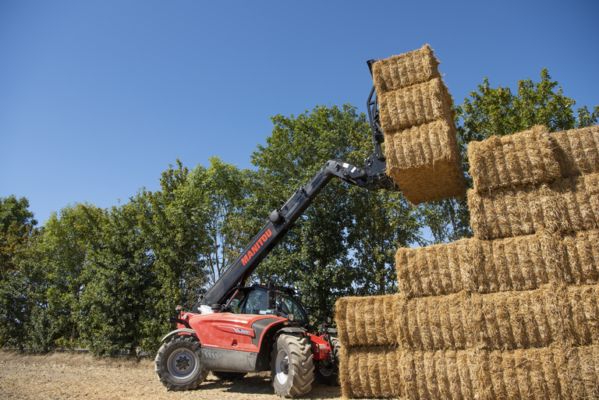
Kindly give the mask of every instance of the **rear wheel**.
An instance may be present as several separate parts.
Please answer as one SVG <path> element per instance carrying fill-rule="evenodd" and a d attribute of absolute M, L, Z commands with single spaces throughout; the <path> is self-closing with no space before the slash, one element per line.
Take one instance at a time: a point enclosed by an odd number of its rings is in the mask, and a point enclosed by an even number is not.
<path fill-rule="evenodd" d="M 298 397 L 310 392 L 312 383 L 314 379 L 314 371 L 313 358 L 310 343 L 307 338 L 300 337 L 292 335 L 281 334 L 274 345 L 271 355 L 271 378 L 275 392 L 278 396 L 285 397 Z"/>
<path fill-rule="evenodd" d="M 199 340 L 186 334 L 173 337 L 163 344 L 157 354 L 155 361 L 155 370 L 160 381 L 167 389 L 177 391 L 193 389 L 202 383 L 208 374 L 208 371 L 203 370 L 201 362 L 201 352 Z"/>
<path fill-rule="evenodd" d="M 224 381 L 233 382 L 244 377 L 247 373 L 224 372 L 218 371 L 212 371 L 212 374 L 218 379 Z"/>
<path fill-rule="evenodd" d="M 315 378 L 317 382 L 331 386 L 339 386 L 339 361 L 341 346 L 339 339 L 335 337 L 331 337 L 330 344 L 331 342 L 331 351 L 334 357 L 334 360 L 325 360 L 319 361 L 315 373 Z"/>

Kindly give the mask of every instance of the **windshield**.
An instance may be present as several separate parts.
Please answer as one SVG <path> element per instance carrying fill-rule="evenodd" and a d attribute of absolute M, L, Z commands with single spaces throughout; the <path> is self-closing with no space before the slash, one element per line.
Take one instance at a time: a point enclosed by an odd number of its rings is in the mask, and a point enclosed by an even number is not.
<path fill-rule="evenodd" d="M 256 289 L 249 292 L 239 290 L 230 302 L 231 313 L 242 314 L 275 315 L 283 317 L 287 317 L 288 313 L 292 313 L 299 324 L 303 325 L 307 324 L 307 317 L 303 309 L 299 303 L 286 293 L 279 291 L 275 291 L 275 301 L 274 308 L 269 307 L 268 300 L 268 291 L 259 289 Z"/>

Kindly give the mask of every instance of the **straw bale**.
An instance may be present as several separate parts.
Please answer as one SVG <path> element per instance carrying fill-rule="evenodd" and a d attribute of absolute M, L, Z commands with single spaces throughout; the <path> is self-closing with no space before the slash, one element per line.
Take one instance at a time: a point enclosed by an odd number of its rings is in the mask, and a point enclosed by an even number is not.
<path fill-rule="evenodd" d="M 379 106 L 379 113 L 382 130 L 388 134 L 403 129 L 432 122 L 441 119 L 445 119 L 449 121 L 453 121 L 454 113 L 451 109 L 452 99 L 441 77 L 422 83 L 396 90 L 378 94 Z"/>
<path fill-rule="evenodd" d="M 553 232 L 564 232 L 596 229 L 599 225 L 599 173 L 584 176 L 561 179 L 551 184 L 528 185 L 507 189 L 500 189 L 484 194 L 479 193 L 473 189 L 468 191 L 468 202 L 471 215 L 471 225 L 476 238 L 486 240 L 532 234 L 543 229 Z"/>
<path fill-rule="evenodd" d="M 354 385 L 350 378 L 354 375 L 353 372 L 352 366 L 350 366 L 349 353 L 348 348 L 342 346 L 340 350 L 339 357 L 339 370 L 338 375 L 340 383 L 342 390 L 342 396 L 345 398 L 352 398 L 357 397 L 352 390 L 352 388 Z"/>
<path fill-rule="evenodd" d="M 592 230 L 566 234 L 563 238 L 564 263 L 569 266 L 568 270 L 569 278 L 566 283 L 577 284 L 586 284 L 590 285 L 595 284 L 599 281 L 599 230 Z"/>
<path fill-rule="evenodd" d="M 373 79 L 377 94 L 381 94 L 390 91 L 399 89 L 428 81 L 434 78 L 440 77 L 438 66 L 440 63 L 433 54 L 433 51 L 427 43 L 421 49 L 399 55 L 393 56 L 383 60 L 377 60 L 373 67 Z"/>
<path fill-rule="evenodd" d="M 534 349 L 507 351 L 496 351 L 478 350 L 423 352 L 398 351 L 401 366 L 402 394 L 407 399 L 470 399 L 477 398 L 484 399 L 507 398 L 530 399 L 567 399 L 596 398 L 598 381 L 597 356 L 599 349 L 596 345 L 576 348 L 552 346 L 539 349 Z M 437 368 L 441 363 L 443 368 Z"/>
<path fill-rule="evenodd" d="M 547 285 L 540 289 L 529 291 L 483 294 L 462 292 L 457 294 L 410 299 L 405 306 L 407 318 L 396 317 L 398 341 L 402 349 L 425 351 L 474 348 L 495 350 L 543 347 L 556 343 L 578 346 L 592 344 L 599 344 L 598 308 L 599 292 L 597 285 L 572 287 L 559 289 L 554 285 Z"/>
<path fill-rule="evenodd" d="M 468 156 L 470 163 L 470 168 L 469 172 L 473 179 L 474 189 L 481 193 L 494 189 L 527 184 L 536 184 L 553 181 L 561 177 L 560 166 L 553 150 L 555 146 L 544 126 L 536 126 L 529 130 L 503 137 L 493 136 L 481 142 L 473 141 L 468 144 Z"/>
<path fill-rule="evenodd" d="M 381 304 L 372 309 L 373 317 L 353 315 L 356 321 L 360 318 L 366 335 L 358 335 L 349 328 L 348 313 L 342 314 L 344 301 L 338 301 L 336 315 L 340 338 L 344 346 L 354 347 L 398 345 L 402 349 L 420 351 L 478 349 L 494 350 L 545 347 L 554 343 L 573 346 L 599 344 L 599 285 L 561 286 L 550 284 L 535 290 L 482 294 L 463 291 L 456 294 L 415 298 L 408 300 L 402 295 L 373 296 L 360 298 L 350 298 L 348 303 L 354 303 L 354 309 L 364 309 L 373 304 Z M 394 322 L 394 328 L 377 322 L 378 314 Z M 385 301 L 394 303 L 385 311 Z"/>
<path fill-rule="evenodd" d="M 542 229 L 538 234 L 485 241 L 474 238 L 460 240 L 456 242 L 418 248 L 399 248 L 396 254 L 396 260 L 399 292 L 409 297 L 419 297 L 445 295 L 467 290 L 472 292 L 487 293 L 506 291 L 532 290 L 548 283 L 563 284 L 597 284 L 599 279 L 599 230 L 594 230 L 563 234 L 551 233 Z"/>
<path fill-rule="evenodd" d="M 599 312 L 598 308 L 599 292 L 599 285 L 584 285 L 582 286 L 571 286 L 566 289 L 564 288 L 557 293 L 560 298 L 559 307 L 563 318 L 568 320 L 564 327 L 565 330 L 563 343 L 570 345 L 581 346 L 599 343 Z"/>
<path fill-rule="evenodd" d="M 340 341 L 343 346 L 362 346 L 391 345 L 397 343 L 397 338 L 395 318 L 399 314 L 398 310 L 401 303 L 406 301 L 404 295 L 386 295 L 382 296 L 354 297 L 339 298 L 336 303 L 335 317 Z"/>
<path fill-rule="evenodd" d="M 560 165 L 561 174 L 565 177 L 590 174 L 599 173 L 599 126 L 595 126 L 574 130 L 554 132 L 550 135 L 554 145 L 556 155 Z"/>
<path fill-rule="evenodd" d="M 385 136 L 388 173 L 398 185 L 407 199 L 415 205 L 425 202 L 438 200 L 451 197 L 464 197 L 466 192 L 465 180 L 461 165 L 461 157 L 457 141 L 455 125 L 452 119 L 448 116 L 436 121 L 396 131 L 386 132 Z"/>
<path fill-rule="evenodd" d="M 352 347 L 344 350 L 339 372 L 343 396 L 349 398 L 367 398 L 371 397 L 382 398 L 398 397 L 405 392 L 402 387 L 404 380 L 401 379 L 401 365 L 398 361 L 396 349 L 386 346 L 373 346 L 369 347 Z"/>

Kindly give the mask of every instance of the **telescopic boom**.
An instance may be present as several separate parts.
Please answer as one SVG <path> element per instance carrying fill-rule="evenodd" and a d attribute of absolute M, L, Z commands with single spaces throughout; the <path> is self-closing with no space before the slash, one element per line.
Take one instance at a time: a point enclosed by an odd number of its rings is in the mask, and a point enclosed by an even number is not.
<path fill-rule="evenodd" d="M 235 260 L 224 272 L 215 284 L 199 301 L 194 307 L 194 309 L 202 305 L 222 304 L 231 290 L 239 285 L 243 285 L 248 278 L 263 260 L 283 237 L 332 178 L 337 178 L 344 182 L 369 189 L 385 189 L 395 191 L 400 190 L 390 177 L 384 173 L 386 165 L 376 154 L 366 160 L 366 170 L 349 163 L 329 159 L 308 184 L 302 186 L 279 208 L 273 211 L 269 217 L 269 221 Z"/>

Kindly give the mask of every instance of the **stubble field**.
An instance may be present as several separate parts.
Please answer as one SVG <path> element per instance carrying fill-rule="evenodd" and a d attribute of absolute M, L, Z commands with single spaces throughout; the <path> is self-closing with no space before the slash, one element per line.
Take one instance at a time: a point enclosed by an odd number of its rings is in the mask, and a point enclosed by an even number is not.
<path fill-rule="evenodd" d="M 24 355 L 8 351 L 0 351 L 0 398 L 5 399 L 216 399 L 220 400 L 235 399 L 277 399 L 267 373 L 249 374 L 244 378 L 234 383 L 220 381 L 210 374 L 205 382 L 197 390 L 182 392 L 168 392 L 158 380 L 154 370 L 153 359 L 109 358 L 102 359 L 83 354 L 55 353 L 44 355 Z M 342 395 L 339 387 L 331 387 L 314 383 L 311 393 L 303 398 L 320 399 L 329 399 L 338 398 Z"/>

